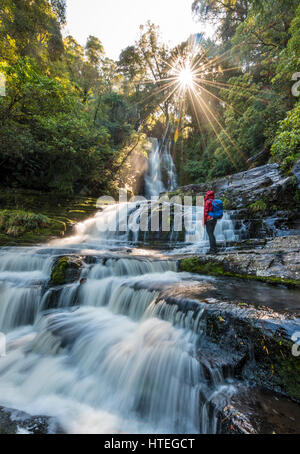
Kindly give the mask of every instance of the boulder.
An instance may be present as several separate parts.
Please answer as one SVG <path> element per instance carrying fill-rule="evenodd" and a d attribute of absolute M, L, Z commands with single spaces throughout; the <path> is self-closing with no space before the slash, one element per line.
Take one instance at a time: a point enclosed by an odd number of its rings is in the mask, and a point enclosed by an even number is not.
<path fill-rule="evenodd" d="M 293 170 L 294 175 L 288 176 L 283 174 L 279 165 L 275 163 L 262 166 L 255 168 L 213 181 L 200 184 L 194 184 L 182 187 L 173 193 L 169 193 L 169 197 L 176 195 L 184 196 L 185 195 L 203 195 L 209 190 L 214 190 L 217 196 L 223 200 L 225 209 L 231 211 L 231 217 L 234 222 L 243 221 L 244 228 L 242 232 L 242 239 L 251 238 L 261 238 L 266 236 L 270 237 L 278 235 L 283 235 L 290 230 L 292 234 L 300 234 L 300 221 L 299 217 L 300 207 L 300 203 L 299 190 L 296 183 L 296 176 L 300 182 L 300 160 L 296 165 Z"/>
<path fill-rule="evenodd" d="M 57 422 L 54 418 L 43 416 L 32 416 L 19 410 L 2 407 L 0 407 L 0 435 L 7 434 L 52 434 L 63 433 L 63 430 L 59 426 Z"/>
<path fill-rule="evenodd" d="M 284 199 L 286 191 L 288 191 L 292 182 L 292 177 L 286 177 L 282 175 L 279 164 L 267 164 L 267 165 L 255 168 L 213 181 L 201 184 L 185 186 L 181 188 L 182 193 L 191 192 L 202 194 L 209 190 L 214 190 L 220 198 L 228 199 L 230 206 L 234 209 L 241 209 L 251 205 L 259 200 L 268 199 L 269 203 L 274 202 L 278 202 L 278 198 Z"/>
<path fill-rule="evenodd" d="M 200 254 L 196 257 L 187 257 L 179 260 L 179 267 L 180 271 L 219 276 L 227 276 L 258 280 L 275 284 L 283 284 L 292 287 L 300 287 L 300 244 L 298 236 L 290 236 L 288 237 L 280 237 L 267 241 L 264 246 L 257 249 L 228 251 L 214 255 L 202 255 Z"/>
<path fill-rule="evenodd" d="M 73 256 L 61 256 L 56 259 L 54 263 L 52 268 L 50 281 L 50 285 L 55 286 L 67 284 L 75 282 L 79 279 L 80 275 L 81 268 L 83 267 L 83 260 L 81 257 Z"/>

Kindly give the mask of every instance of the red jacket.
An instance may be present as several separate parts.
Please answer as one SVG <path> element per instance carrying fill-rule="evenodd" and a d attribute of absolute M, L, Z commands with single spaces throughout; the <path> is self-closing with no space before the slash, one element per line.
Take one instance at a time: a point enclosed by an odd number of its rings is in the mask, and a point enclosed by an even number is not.
<path fill-rule="evenodd" d="M 209 220 L 213 219 L 208 213 L 213 211 L 213 208 L 211 200 L 213 200 L 215 199 L 215 195 L 214 191 L 208 191 L 205 196 L 204 201 L 205 201 L 204 208 L 204 213 L 203 224 L 204 226 L 207 222 Z"/>

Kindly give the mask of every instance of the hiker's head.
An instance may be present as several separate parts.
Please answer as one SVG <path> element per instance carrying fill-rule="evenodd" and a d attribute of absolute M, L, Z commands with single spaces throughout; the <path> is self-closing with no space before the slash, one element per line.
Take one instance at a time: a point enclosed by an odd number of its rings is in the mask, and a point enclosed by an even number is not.
<path fill-rule="evenodd" d="M 205 196 L 205 200 L 212 199 L 216 198 L 215 197 L 215 195 L 214 191 L 208 191 Z"/>

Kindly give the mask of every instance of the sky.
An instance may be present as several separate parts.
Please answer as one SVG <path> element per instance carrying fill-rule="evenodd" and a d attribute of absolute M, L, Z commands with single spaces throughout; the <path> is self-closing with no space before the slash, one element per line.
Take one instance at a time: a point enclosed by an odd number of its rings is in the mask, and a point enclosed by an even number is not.
<path fill-rule="evenodd" d="M 107 56 L 115 60 L 118 59 L 121 50 L 134 43 L 139 35 L 139 26 L 146 23 L 149 20 L 160 26 L 162 37 L 164 41 L 169 43 L 173 46 L 185 41 L 193 33 L 205 32 L 212 33 L 210 26 L 205 31 L 202 26 L 193 20 L 191 8 L 192 0 L 67 0 L 67 24 L 64 34 L 71 34 L 80 44 L 84 45 L 88 36 L 91 35 L 97 36 L 101 41 L 103 45 Z"/>

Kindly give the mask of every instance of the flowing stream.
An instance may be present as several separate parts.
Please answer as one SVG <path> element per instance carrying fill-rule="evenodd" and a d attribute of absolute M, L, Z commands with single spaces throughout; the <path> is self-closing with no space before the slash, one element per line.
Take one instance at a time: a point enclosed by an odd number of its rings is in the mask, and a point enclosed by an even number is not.
<path fill-rule="evenodd" d="M 6 335 L 6 355 L 0 358 L 0 405 L 22 410 L 34 415 L 43 415 L 56 417 L 64 431 L 70 433 L 212 433 L 218 432 L 217 407 L 226 404 L 227 400 L 236 390 L 233 379 L 223 376 L 221 368 L 211 365 L 202 353 L 201 335 L 204 306 L 199 305 L 196 310 L 184 310 L 177 304 L 170 303 L 167 294 L 177 289 L 182 293 L 187 288 L 199 284 L 194 276 L 177 272 L 177 262 L 171 255 L 162 257 L 159 252 L 135 246 L 139 241 L 140 223 L 134 233 L 128 228 L 129 222 L 134 223 L 148 205 L 129 204 L 109 206 L 93 218 L 79 225 L 74 236 L 45 246 L 28 248 L 1 248 L 0 253 L 0 331 Z M 77 281 L 66 285 L 53 287 L 49 283 L 52 266 L 58 258 L 65 255 L 80 257 L 83 263 Z M 161 157 L 155 142 L 150 159 L 150 169 L 146 179 L 149 195 L 160 192 L 163 187 L 161 176 Z M 206 244 L 201 224 L 194 229 L 190 226 L 180 246 L 184 249 L 192 245 L 201 249 Z M 220 241 L 234 240 L 235 234 L 228 214 L 218 226 L 217 235 Z M 169 162 L 169 179 L 175 169 L 169 150 L 165 151 L 165 162 Z M 191 223 L 195 213 L 191 207 L 189 218 Z M 105 230 L 105 226 L 117 226 L 117 229 Z"/>

